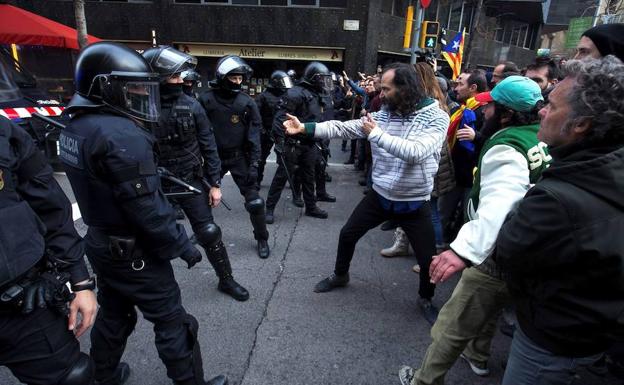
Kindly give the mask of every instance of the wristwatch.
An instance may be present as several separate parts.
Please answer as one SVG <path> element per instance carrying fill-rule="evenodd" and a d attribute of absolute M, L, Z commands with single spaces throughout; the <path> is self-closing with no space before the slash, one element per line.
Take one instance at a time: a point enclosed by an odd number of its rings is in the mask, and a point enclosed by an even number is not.
<path fill-rule="evenodd" d="M 74 292 L 82 291 L 87 290 L 94 290 L 96 287 L 96 278 L 94 277 L 90 277 L 86 282 L 77 284 L 71 284 L 71 290 Z"/>

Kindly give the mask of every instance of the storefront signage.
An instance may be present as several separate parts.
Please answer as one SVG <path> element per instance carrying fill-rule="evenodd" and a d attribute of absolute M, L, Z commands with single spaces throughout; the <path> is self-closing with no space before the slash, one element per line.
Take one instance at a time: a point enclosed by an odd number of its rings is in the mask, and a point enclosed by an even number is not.
<path fill-rule="evenodd" d="M 178 43 L 177 48 L 193 56 L 214 57 L 221 57 L 227 55 L 237 55 L 243 58 L 254 59 L 287 60 L 318 61 L 343 62 L 343 49 L 323 48 L 281 47 L 282 46 L 254 46 L 220 45 L 194 44 Z"/>

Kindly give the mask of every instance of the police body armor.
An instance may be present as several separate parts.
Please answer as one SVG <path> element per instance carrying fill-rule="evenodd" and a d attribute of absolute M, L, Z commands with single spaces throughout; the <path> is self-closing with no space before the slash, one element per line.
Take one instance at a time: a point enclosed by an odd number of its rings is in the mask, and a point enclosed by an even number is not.
<path fill-rule="evenodd" d="M 279 95 L 275 95 L 272 90 L 268 90 L 264 93 L 263 93 L 266 103 L 263 103 L 259 111 L 262 121 L 263 130 L 263 134 L 270 134 L 273 121 L 276 112 L 283 92 Z"/>
<path fill-rule="evenodd" d="M 159 124 L 155 134 L 158 142 L 159 164 L 180 177 L 186 180 L 191 179 L 193 175 L 197 175 L 201 176 L 201 167 L 202 159 L 197 138 L 197 129 L 192 110 L 192 105 L 186 101 L 187 95 L 182 95 L 171 103 L 162 102 L 161 115 Z"/>
<path fill-rule="evenodd" d="M 324 109 L 322 105 L 320 96 L 303 86 L 297 86 L 290 90 L 289 91 L 289 96 L 292 91 L 293 96 L 301 98 L 303 103 L 297 107 L 295 114 L 301 122 L 321 122 L 323 117 Z M 315 142 L 315 139 L 305 134 L 300 134 L 290 137 L 286 137 L 286 143 L 297 140 L 302 143 L 310 144 Z"/>
<path fill-rule="evenodd" d="M 86 137 L 99 136 L 98 132 L 103 126 L 110 132 L 109 139 L 115 135 L 143 135 L 153 142 L 153 137 L 140 129 L 128 118 L 113 115 L 93 114 L 86 114 L 74 118 L 61 132 L 59 140 L 59 155 L 65 167 L 66 173 L 71 182 L 73 191 L 80 209 L 83 220 L 86 225 L 112 231 L 120 235 L 131 234 L 130 222 L 119 207 L 114 196 L 111 183 L 96 175 L 99 166 L 88 162 L 90 156 L 82 146 Z M 122 180 L 127 178 L 126 173 L 155 172 L 155 170 L 136 170 L 119 170 L 116 177 Z"/>
<path fill-rule="evenodd" d="M 247 139 L 247 135 L 249 124 L 249 118 L 248 104 L 250 100 L 249 96 L 241 92 L 237 94 L 229 106 L 218 97 L 214 91 L 208 91 L 202 95 L 201 100 L 209 119 L 213 125 L 216 143 L 220 153 L 230 150 L 244 149 Z"/>
<path fill-rule="evenodd" d="M 16 190 L 18 176 L 13 174 L 10 168 L 14 163 L 12 159 L 12 150 L 9 145 L 7 125 L 0 124 L 0 217 L 3 221 L 0 225 L 0 271 L 0 289 L 20 278 L 31 269 L 43 258 L 45 246 L 45 226 L 29 205 L 20 196 Z"/>

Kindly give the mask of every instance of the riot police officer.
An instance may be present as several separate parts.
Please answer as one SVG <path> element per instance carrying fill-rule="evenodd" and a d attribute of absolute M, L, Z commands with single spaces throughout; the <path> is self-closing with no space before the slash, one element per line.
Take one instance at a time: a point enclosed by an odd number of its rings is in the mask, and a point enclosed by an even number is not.
<path fill-rule="evenodd" d="M 232 270 L 226 249 L 221 236 L 221 229 L 215 224 L 211 209 L 219 204 L 221 197 L 220 162 L 211 124 L 198 101 L 182 92 L 183 83 L 182 74 L 191 71 L 196 62 L 196 58 L 167 46 L 147 50 L 142 54 L 153 70 L 160 75 L 160 94 L 161 112 L 159 122 L 154 131 L 158 145 L 158 164 L 176 177 L 205 193 L 182 195 L 179 186 L 165 178 L 161 179 L 164 191 L 178 195 L 173 200 L 178 203 L 188 217 L 199 244 L 205 249 L 206 255 L 219 278 L 218 289 L 240 301 L 249 299 L 249 293 L 233 279 Z"/>
<path fill-rule="evenodd" d="M 182 89 L 185 94 L 194 98 L 199 97 L 195 91 L 195 87 L 199 85 L 201 78 L 200 74 L 193 68 L 189 68 L 181 73 L 181 78 L 183 81 Z"/>
<path fill-rule="evenodd" d="M 286 114 L 301 116 L 302 121 L 309 122 L 318 122 L 322 121 L 324 110 L 324 95 L 328 94 L 332 87 L 332 80 L 328 68 L 320 62 L 312 62 L 307 66 L 299 83 L 285 94 L 281 101 L 274 119 L 272 130 L 275 141 L 275 150 L 278 154 L 278 168 L 271 184 L 267 198 L 267 222 L 272 223 L 274 219 L 274 209 L 278 202 L 285 184 L 291 176 L 295 175 L 295 166 L 300 173 L 305 210 L 305 215 L 323 219 L 328 217 L 328 213 L 317 206 L 314 191 L 315 165 L 317 161 L 318 150 L 314 139 L 301 135 L 285 138 L 284 131 L 282 124 L 287 118 Z M 290 186 L 294 188 L 296 194 L 296 186 Z"/>
<path fill-rule="evenodd" d="M 136 305 L 143 314 L 144 318 L 154 324 L 156 348 L 167 370 L 167 375 L 177 385 L 205 385 L 199 344 L 197 339 L 198 321 L 182 307 L 179 287 L 176 281 L 170 260 L 181 257 L 190 268 L 201 260 L 201 254 L 189 241 L 183 227 L 175 222 L 173 209 L 162 192 L 154 156 L 154 136 L 145 128 L 159 119 L 159 79 L 142 56 L 126 46 L 102 41 L 86 47 L 77 59 L 75 74 L 76 91 L 66 110 L 72 119 L 60 135 L 60 155 L 85 222 L 89 227 L 85 238 L 87 256 L 98 277 L 98 299 L 100 307 L 91 335 L 91 356 L 95 364 L 95 378 L 102 384 L 118 384 L 115 374 L 127 340 L 137 323 Z M 220 375 L 210 381 L 211 385 L 225 385 L 228 379 Z"/>
<path fill-rule="evenodd" d="M 93 365 L 89 357 L 81 351 L 76 337 L 81 335 L 91 326 L 98 306 L 93 291 L 95 283 L 89 274 L 83 258 L 84 246 L 73 225 L 71 204 L 54 178 L 52 170 L 26 131 L 0 115 L 0 219 L 0 341 L 0 365 L 6 365 L 20 381 L 27 384 L 56 384 L 60 385 L 93 384 Z M 21 95 L 0 60 L 0 102 L 8 102 Z M 82 324 L 77 325 L 77 313 L 82 315 Z M 66 287 L 67 280 L 71 283 L 73 294 Z"/>
<path fill-rule="evenodd" d="M 212 89 L 200 95 L 200 101 L 213 125 L 219 155 L 221 162 L 221 177 L 229 171 L 245 200 L 245 208 L 249 213 L 257 246 L 258 255 L 262 258 L 268 258 L 270 251 L 268 243 L 268 233 L 265 221 L 265 204 L 258 192 L 258 172 L 260 156 L 260 138 L 261 120 L 257 106 L 251 97 L 241 91 L 242 82 L 250 77 L 252 70 L 239 56 L 229 55 L 218 60 L 216 71 L 216 80 L 211 83 Z"/>
<path fill-rule="evenodd" d="M 267 89 L 264 92 L 257 96 L 255 100 L 259 110 L 262 121 L 262 129 L 260 138 L 261 142 L 261 155 L 258 170 L 258 185 L 260 185 L 263 178 L 266 161 L 273 146 L 272 127 L 274 116 L 280 99 L 287 90 L 293 87 L 292 79 L 284 72 L 279 70 L 272 73 Z"/>

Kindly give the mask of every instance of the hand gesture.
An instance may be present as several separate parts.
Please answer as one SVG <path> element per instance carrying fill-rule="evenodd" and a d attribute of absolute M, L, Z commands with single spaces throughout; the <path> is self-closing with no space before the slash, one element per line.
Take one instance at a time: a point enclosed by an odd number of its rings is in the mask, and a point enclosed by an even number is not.
<path fill-rule="evenodd" d="M 289 118 L 285 121 L 283 123 L 284 128 L 287 135 L 292 135 L 303 134 L 305 131 L 304 125 L 300 122 L 298 118 L 292 115 L 288 114 L 286 114 L 287 118 Z"/>
<path fill-rule="evenodd" d="M 466 268 L 466 264 L 453 250 L 447 250 L 436 256 L 434 256 L 429 269 L 430 279 L 431 283 L 437 284 L 437 283 L 446 281 L 456 273 Z"/>
<path fill-rule="evenodd" d="M 343 75 L 343 79 L 344 77 L 345 82 L 348 82 L 350 79 L 344 70 L 342 73 Z"/>
<path fill-rule="evenodd" d="M 366 135 L 367 137 L 377 126 L 377 125 L 375 121 L 370 114 L 371 113 L 367 113 L 365 117 L 362 118 L 363 123 L 362 130 Z"/>

